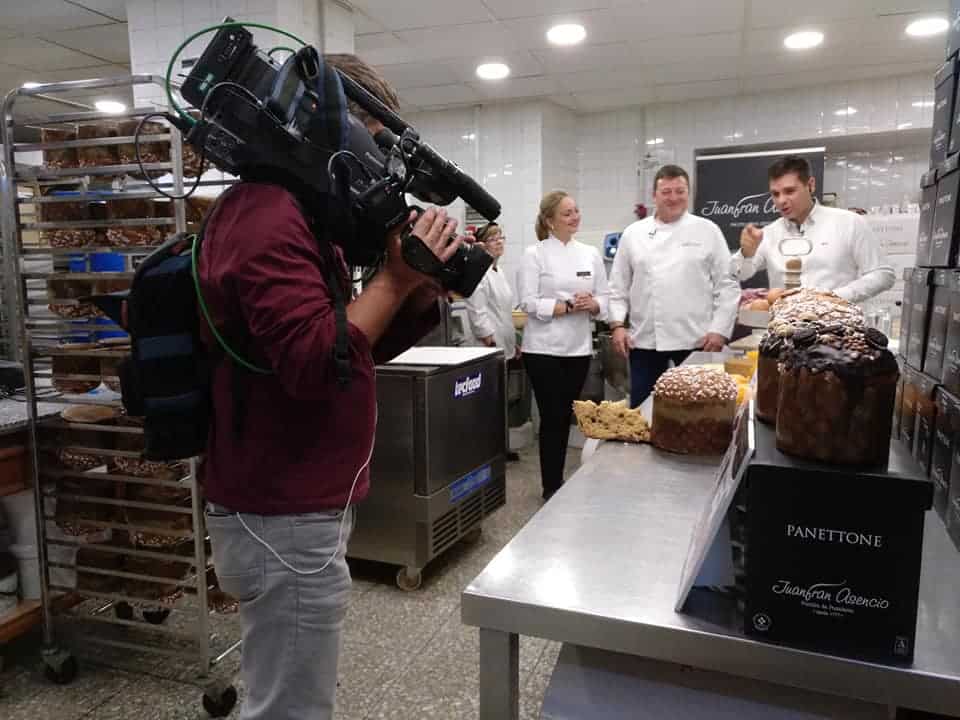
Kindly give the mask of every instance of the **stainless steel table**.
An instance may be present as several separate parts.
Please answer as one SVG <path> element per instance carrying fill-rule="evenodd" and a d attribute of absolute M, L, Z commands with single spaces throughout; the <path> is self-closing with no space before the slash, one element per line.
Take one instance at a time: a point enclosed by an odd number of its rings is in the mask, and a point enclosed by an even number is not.
<path fill-rule="evenodd" d="M 480 628 L 480 703 L 482 720 L 515 720 L 518 716 L 518 636 L 522 634 L 666 661 L 877 703 L 949 714 L 960 714 L 960 556 L 935 514 L 927 513 L 915 661 L 911 668 L 885 666 L 762 643 L 744 637 L 733 603 L 716 593 L 694 589 L 685 614 L 674 613 L 681 571 L 693 527 L 712 488 L 714 462 L 662 453 L 649 446 L 606 443 L 600 448 L 466 589 L 462 597 L 462 622 Z"/>

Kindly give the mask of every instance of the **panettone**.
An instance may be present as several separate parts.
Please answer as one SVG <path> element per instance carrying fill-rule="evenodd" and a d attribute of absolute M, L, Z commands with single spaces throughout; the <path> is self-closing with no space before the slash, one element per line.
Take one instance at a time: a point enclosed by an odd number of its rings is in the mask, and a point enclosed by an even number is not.
<path fill-rule="evenodd" d="M 651 442 L 661 449 L 680 453 L 710 455 L 723 453 L 730 443 L 738 396 L 737 383 L 725 372 L 694 365 L 670 368 L 658 380 L 654 388 L 653 420 L 651 431 Z"/>

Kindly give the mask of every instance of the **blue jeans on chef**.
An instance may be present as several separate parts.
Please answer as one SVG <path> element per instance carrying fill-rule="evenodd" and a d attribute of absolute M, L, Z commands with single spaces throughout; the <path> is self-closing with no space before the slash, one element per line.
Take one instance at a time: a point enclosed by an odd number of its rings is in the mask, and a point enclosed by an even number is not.
<path fill-rule="evenodd" d="M 667 370 L 670 362 L 677 366 L 683 363 L 693 350 L 665 351 L 659 351 L 647 349 L 631 349 L 629 362 L 631 378 L 631 393 L 630 404 L 631 408 L 636 408 L 648 397 L 660 376 Z"/>
<path fill-rule="evenodd" d="M 244 529 L 237 514 L 219 505 L 207 504 L 206 521 L 211 539 L 215 569 L 222 589 L 239 600 L 242 629 L 241 675 L 247 691 L 240 715 L 241 720 L 329 720 L 333 718 L 342 627 L 350 595 L 351 577 L 345 559 L 346 545 L 355 521 L 355 508 L 347 510 L 342 542 L 338 543 L 342 511 L 335 511 L 278 516 L 243 514 Z M 321 568 L 335 551 L 336 557 L 323 572 L 306 575 L 294 573 L 249 532 L 256 534 L 291 566 L 305 572 Z"/>

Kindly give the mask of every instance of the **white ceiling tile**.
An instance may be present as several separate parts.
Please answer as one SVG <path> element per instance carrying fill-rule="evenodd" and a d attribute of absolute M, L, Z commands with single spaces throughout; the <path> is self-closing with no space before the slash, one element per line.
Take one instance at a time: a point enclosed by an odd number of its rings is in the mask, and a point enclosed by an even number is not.
<path fill-rule="evenodd" d="M 395 64 L 409 64 L 423 61 L 422 54 L 415 48 L 402 41 L 392 33 L 375 33 L 377 34 L 360 35 L 355 38 L 355 52 L 367 62 L 375 66 L 383 66 Z"/>
<path fill-rule="evenodd" d="M 663 35 L 698 34 L 725 32 L 735 32 L 741 29 L 744 12 L 744 0 L 681 0 L 636 2 L 636 0 L 611 0 L 611 8 L 627 27 L 633 27 L 636 39 L 644 39 Z"/>
<path fill-rule="evenodd" d="M 81 6 L 92 11 L 100 13 L 114 20 L 121 21 L 126 21 L 127 17 L 127 0 L 72 0 L 72 4 Z"/>
<path fill-rule="evenodd" d="M 579 105 L 576 96 L 566 92 L 565 94 L 553 95 L 546 99 L 553 103 L 566 108 L 574 110 L 579 110 Z"/>
<path fill-rule="evenodd" d="M 739 74 L 739 61 L 734 58 L 719 58 L 706 62 L 687 60 L 682 62 L 666 65 L 646 67 L 646 71 L 657 85 L 705 81 L 712 81 L 737 78 Z"/>
<path fill-rule="evenodd" d="M 49 70 L 66 69 L 103 64 L 101 60 L 36 38 L 14 38 L 0 43 L 0 61 L 21 67 L 42 71 Z"/>
<path fill-rule="evenodd" d="M 762 2 L 752 3 L 748 26 L 752 28 L 777 27 L 787 24 L 794 28 L 830 21 L 872 16 L 875 11 L 871 3 L 866 3 L 861 0 L 806 0 L 802 3 L 795 3 L 788 0 L 766 0 Z"/>
<path fill-rule="evenodd" d="M 476 73 L 476 69 L 479 64 L 489 62 L 504 62 L 510 69 L 510 76 L 503 81 L 493 81 L 507 83 L 518 78 L 548 74 L 544 65 L 530 53 L 526 52 L 502 55 L 481 54 L 471 57 L 451 60 L 447 63 L 453 70 L 461 82 L 470 82 L 478 80 Z"/>
<path fill-rule="evenodd" d="M 412 63 L 408 64 L 387 65 L 380 68 L 380 72 L 384 77 L 395 89 L 402 90 L 417 87 L 424 87 L 438 85 L 453 84 L 458 82 L 457 75 L 450 66 L 442 63 Z"/>
<path fill-rule="evenodd" d="M 353 15 L 355 34 L 360 35 L 386 32 L 387 28 L 382 24 L 371 18 L 359 10 L 355 10 Z"/>
<path fill-rule="evenodd" d="M 606 45 L 585 46 L 577 48 L 557 48 L 533 50 L 532 54 L 540 61 L 546 72 L 553 73 L 558 72 L 563 73 L 615 68 L 635 65 L 634 54 L 630 45 L 626 43 L 615 43 Z"/>
<path fill-rule="evenodd" d="M 44 39 L 65 47 L 116 63 L 125 63 L 130 61 L 130 51 L 127 27 L 126 23 L 114 23 L 116 24 L 98 26 L 80 29 L 47 33 L 42 36 Z"/>
<path fill-rule="evenodd" d="M 33 34 L 103 24 L 111 21 L 100 14 L 61 0 L 45 0 L 41 2 L 21 2 L 17 0 L 3 0 L 0 22 L 6 28 L 25 34 Z"/>
<path fill-rule="evenodd" d="M 608 0 L 524 0 L 520 3 L 516 0 L 485 0 L 485 3 L 498 18 L 503 19 L 528 17 L 542 15 L 560 15 L 598 9 L 606 9 L 609 5 Z"/>
<path fill-rule="evenodd" d="M 661 102 L 672 102 L 686 100 L 719 97 L 737 94 L 739 87 L 738 80 L 721 80 L 709 82 L 695 82 L 679 84 L 657 86 L 656 91 L 656 101 Z"/>
<path fill-rule="evenodd" d="M 655 89 L 649 88 L 637 88 L 627 91 L 602 91 L 582 93 L 577 93 L 576 97 L 578 108 L 581 112 L 591 112 L 599 110 L 624 107 L 638 106 L 651 103 L 655 100 Z"/>
<path fill-rule="evenodd" d="M 486 22 L 492 19 L 490 14 L 481 3 L 471 0 L 445 0 L 409 2 L 399 2 L 395 0 L 355 0 L 352 4 L 372 19 L 390 30 L 425 28 L 467 24 L 477 22 Z"/>
<path fill-rule="evenodd" d="M 610 90 L 640 86 L 652 84 L 654 77 L 649 68 L 639 67 L 613 70 L 595 70 L 576 73 L 562 74 L 556 76 L 559 83 L 561 92 L 568 92 L 573 93 Z"/>
<path fill-rule="evenodd" d="M 507 80 L 501 83 L 486 83 L 478 80 L 468 84 L 482 99 L 499 99 L 533 97 L 541 97 L 555 94 L 560 91 L 558 80 L 554 77 L 537 76 L 539 77 L 518 77 Z"/>
<path fill-rule="evenodd" d="M 623 17 L 609 10 L 591 10 L 576 13 L 536 15 L 520 17 L 501 21 L 497 25 L 503 33 L 522 43 L 529 48 L 549 48 L 553 47 L 546 38 L 546 33 L 553 25 L 563 22 L 576 22 L 582 24 L 588 33 L 583 46 L 620 42 L 637 39 L 637 25 L 633 21 L 625 22 Z"/>
<path fill-rule="evenodd" d="M 444 86 L 437 86 L 426 88 L 413 88 L 403 92 L 404 100 L 409 103 L 423 107 L 472 103 L 479 101 L 479 96 L 473 89 L 464 84 L 452 84 Z"/>
<path fill-rule="evenodd" d="M 410 47 L 416 48 L 423 59 L 502 54 L 519 50 L 524 51 L 529 47 L 527 43 L 518 40 L 506 33 L 493 22 L 486 22 L 435 28 L 421 29 L 395 32 L 396 37 Z"/>

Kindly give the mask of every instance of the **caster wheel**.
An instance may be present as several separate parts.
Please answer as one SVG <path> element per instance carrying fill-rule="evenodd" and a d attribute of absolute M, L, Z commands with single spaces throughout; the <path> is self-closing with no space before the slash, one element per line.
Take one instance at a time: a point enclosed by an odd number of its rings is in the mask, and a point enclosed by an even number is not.
<path fill-rule="evenodd" d="M 236 705 L 238 698 L 238 694 L 236 688 L 231 685 L 226 688 L 218 697 L 213 697 L 206 693 L 203 695 L 202 702 L 203 707 L 210 717 L 217 718 L 227 717 Z"/>
<path fill-rule="evenodd" d="M 120 601 L 114 607 L 115 616 L 119 619 L 129 621 L 134 619 L 134 612 L 132 606 L 125 602 Z"/>
<path fill-rule="evenodd" d="M 75 679 L 78 672 L 78 665 L 76 659 L 72 656 L 68 656 L 58 665 L 46 665 L 45 670 L 45 675 L 47 679 L 56 684 L 61 685 L 65 685 L 70 683 Z"/>
<path fill-rule="evenodd" d="M 172 612 L 168 609 L 159 609 L 157 610 L 145 610 L 142 614 L 145 621 L 154 625 L 159 625 L 164 623 Z"/>
<path fill-rule="evenodd" d="M 481 539 L 482 535 L 482 526 L 473 529 L 468 532 L 463 536 L 463 540 L 468 543 L 472 544 L 477 542 Z"/>
<path fill-rule="evenodd" d="M 405 591 L 414 591 L 420 588 L 422 581 L 422 574 L 418 571 L 411 572 L 406 568 L 402 568 L 397 572 L 396 583 L 399 588 Z"/>

